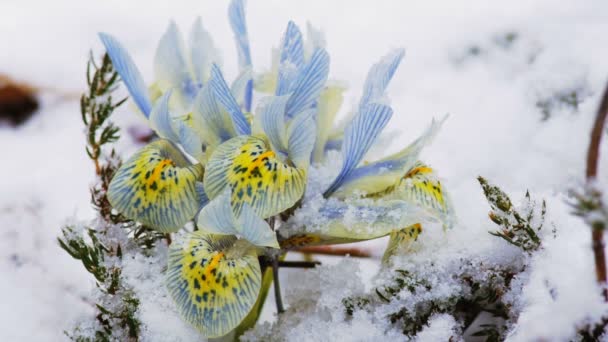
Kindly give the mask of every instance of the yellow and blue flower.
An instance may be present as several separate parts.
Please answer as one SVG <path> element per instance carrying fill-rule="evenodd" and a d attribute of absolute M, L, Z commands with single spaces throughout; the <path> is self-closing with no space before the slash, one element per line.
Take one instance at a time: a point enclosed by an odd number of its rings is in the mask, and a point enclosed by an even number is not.
<path fill-rule="evenodd" d="M 136 153 L 116 172 L 108 191 L 109 202 L 121 214 L 163 232 L 175 232 L 192 220 L 200 230 L 187 234 L 183 244 L 175 243 L 171 246 L 167 275 L 168 290 L 184 318 L 208 337 L 225 336 L 243 321 L 267 286 L 259 258 L 269 254 L 276 255 L 301 246 L 361 241 L 391 235 L 386 259 L 401 246 L 417 239 L 423 222 L 438 221 L 450 226 L 453 216 L 448 196 L 431 168 L 419 161 L 420 152 L 433 138 L 443 122 L 432 122 L 428 130 L 411 144 L 397 153 L 370 163 L 362 162 L 394 113 L 386 100 L 386 89 L 404 55 L 403 50 L 394 50 L 372 67 L 367 77 L 360 102 L 344 125 L 332 126 L 343 100 L 344 87 L 328 80 L 330 59 L 321 33 L 309 25 L 307 42 L 295 22 L 288 22 L 272 71 L 254 79 L 243 0 L 233 0 L 228 11 L 237 46 L 240 74 L 229 88 L 223 76 L 217 51 L 199 19 L 194 23 L 187 51 L 178 27 L 172 22 L 160 41 L 155 58 L 155 81 L 148 87 L 124 47 L 112 35 L 100 34 L 101 40 L 135 103 L 160 138 Z M 314 216 L 324 224 L 313 229 L 313 221 L 293 223 L 289 216 L 308 204 L 304 195 L 309 184 L 311 167 L 325 162 L 327 151 L 340 148 L 342 155 L 342 167 L 333 182 L 319 194 L 322 199 Z M 252 111 L 254 88 L 264 94 Z M 281 222 L 278 228 L 268 222 Z"/>

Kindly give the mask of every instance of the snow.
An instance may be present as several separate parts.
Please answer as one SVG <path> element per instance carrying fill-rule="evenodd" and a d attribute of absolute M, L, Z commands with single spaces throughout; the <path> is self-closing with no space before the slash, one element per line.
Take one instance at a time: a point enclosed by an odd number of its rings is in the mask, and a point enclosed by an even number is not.
<path fill-rule="evenodd" d="M 520 314 L 515 328 L 507 334 L 510 341 L 574 339 L 575 329 L 594 322 L 607 311 L 596 284 L 589 229 L 564 202 L 567 189 L 582 178 L 590 128 L 608 73 L 608 45 L 602 43 L 608 30 L 608 3 L 602 0 L 580 1 L 519 0 L 500 3 L 474 0 L 444 2 L 390 1 L 365 2 L 287 1 L 248 2 L 247 15 L 255 71 L 270 69 L 271 47 L 278 46 L 288 19 L 294 19 L 303 29 L 307 20 L 323 29 L 331 59 L 330 78 L 349 84 L 341 117 L 357 103 L 368 67 L 393 48 L 406 47 L 406 56 L 388 91 L 395 114 L 387 130 L 401 133 L 384 140 L 377 151 L 388 154 L 411 142 L 433 118 L 451 114 L 432 146 L 423 152 L 423 159 L 437 170 L 445 187 L 450 191 L 458 219 L 457 227 L 443 234 L 441 227 L 426 226 L 413 253 L 395 261 L 395 266 L 437 272 L 427 275 L 441 286 L 423 295 L 440 299 L 459 289 L 459 283 L 445 281 L 441 274 L 453 274 L 459 258 L 494 264 L 524 263 L 528 270 L 512 281 L 512 292 L 505 295 Z M 116 35 L 129 49 L 148 81 L 152 80 L 152 59 L 157 42 L 171 17 L 186 31 L 199 14 L 222 54 L 228 80 L 237 75 L 236 53 L 223 2 L 188 1 L 173 5 L 140 1 L 110 1 L 94 3 L 62 0 L 47 3 L 29 0 L 0 2 L 0 40 L 6 53 L 0 54 L 0 72 L 44 88 L 40 112 L 20 128 L 0 127 L 0 150 L 6 162 L 0 180 L 0 296 L 0 340 L 61 341 L 77 320 L 93 314 L 91 293 L 95 280 L 57 246 L 56 239 L 65 223 L 93 219 L 88 190 L 93 180 L 93 167 L 84 152 L 83 128 L 79 118 L 78 95 L 84 88 L 84 70 L 89 48 L 99 54 L 102 50 L 95 33 L 103 31 Z M 348 295 L 368 293 L 385 279 L 377 276 L 379 260 L 330 259 L 318 270 L 282 272 L 282 281 L 288 312 L 277 323 L 271 294 L 259 326 L 244 336 L 250 340 L 284 337 L 293 341 L 328 340 L 378 341 L 403 338 L 400 331 L 379 321 L 385 306 L 373 311 L 357 310 L 351 318 L 345 316 L 341 302 Z M 528 188 L 534 199 L 547 199 L 547 223 L 553 224 L 558 232 L 553 239 L 549 224 L 543 231 L 544 249 L 524 260 L 516 249 L 486 232 L 497 228 L 487 217 L 489 207 L 475 178 L 480 174 L 501 187 L 515 201 L 521 199 Z M 161 246 L 155 256 L 127 255 L 123 261 L 125 277 L 142 300 L 139 316 L 144 323 L 144 341 L 199 341 L 198 333 L 178 318 L 158 274 L 163 271 L 166 248 Z M 453 317 L 437 314 L 417 337 L 419 341 L 444 340 L 459 328 Z M 126 157 L 138 148 L 125 129 L 141 120 L 125 105 L 114 117 L 125 130 L 118 150 Z M 555 99 L 576 89 L 581 103 L 576 110 Z M 362 244 L 381 256 L 386 239 Z M 606 157 L 600 162 L 599 186 L 608 182 Z M 327 178 L 340 166 L 340 155 L 331 156 L 332 167 L 322 172 Z M 551 115 L 545 121 L 539 103 L 548 102 Z M 514 31 L 518 36 L 510 45 L 505 36 Z M 403 294 L 402 301 L 421 300 Z M 471 47 L 478 47 L 480 54 L 470 55 Z"/>

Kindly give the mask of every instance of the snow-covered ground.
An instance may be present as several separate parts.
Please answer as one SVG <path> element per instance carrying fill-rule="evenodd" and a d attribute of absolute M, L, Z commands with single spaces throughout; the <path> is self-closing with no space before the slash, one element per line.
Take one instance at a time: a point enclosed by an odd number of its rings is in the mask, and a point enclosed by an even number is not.
<path fill-rule="evenodd" d="M 400 132 L 385 148 L 393 152 L 419 135 L 432 118 L 451 114 L 433 145 L 424 151 L 423 159 L 437 169 L 452 197 L 459 224 L 445 235 L 439 231 L 421 235 L 421 247 L 413 259 L 420 260 L 438 255 L 502 257 L 494 253 L 502 242 L 486 233 L 495 227 L 486 216 L 489 208 L 475 177 L 483 175 L 519 200 L 528 188 L 533 197 L 547 199 L 548 221 L 553 223 L 558 233 L 531 262 L 533 269 L 521 292 L 524 309 L 511 339 L 521 341 L 532 339 L 558 340 L 571 337 L 575 326 L 605 310 L 595 285 L 589 230 L 564 203 L 564 191 L 581 179 L 591 123 L 608 76 L 608 4 L 605 0 L 437 1 L 249 1 L 246 9 L 254 68 L 259 71 L 269 68 L 271 47 L 277 46 L 289 18 L 304 27 L 307 20 L 325 31 L 331 60 L 330 78 L 346 81 L 349 86 L 345 109 L 357 101 L 368 67 L 393 48 L 406 47 L 406 57 L 388 89 L 395 114 L 388 129 Z M 51 341 L 63 339 L 75 319 L 93 312 L 88 296 L 95 281 L 55 243 L 62 225 L 71 220 L 92 218 L 88 189 L 93 179 L 93 169 L 84 152 L 84 139 L 77 98 L 85 86 L 84 71 L 89 50 L 103 52 L 96 33 L 103 30 L 119 37 L 128 48 L 149 81 L 152 75 L 152 58 L 158 39 L 171 18 L 186 31 L 199 14 L 223 54 L 227 79 L 233 79 L 237 70 L 235 49 L 226 14 L 227 3 L 216 1 L 186 1 L 165 3 L 146 1 L 0 1 L 0 73 L 53 90 L 43 93 L 41 110 L 20 128 L 0 127 L 0 151 L 4 161 L 0 184 L 0 341 Z M 337 274 L 361 272 L 344 291 L 368 290 L 379 261 L 344 261 L 338 266 L 330 259 L 325 267 L 300 274 L 284 273 L 287 305 L 306 279 L 329 289 Z M 315 331 L 325 335 L 300 335 L 299 339 L 334 338 L 344 333 L 354 339 L 375 339 L 383 332 L 369 325 L 366 317 L 356 317 L 350 325 L 318 325 Z M 578 110 L 556 105 L 546 121 L 537 104 L 572 90 L 580 91 L 582 99 Z M 446 340 L 440 333 L 454 324 L 450 317 L 437 317 L 422 340 Z M 125 105 L 114 117 L 124 127 L 137 122 L 137 117 Z M 126 133 L 119 150 L 126 155 L 136 148 Z M 600 183 L 608 183 L 608 157 L 600 163 Z M 267 305 L 263 320 L 274 321 L 273 305 Z M 385 240 L 368 243 L 380 256 Z M 329 309 L 332 305 L 331 294 L 323 294 Z M 306 324 L 292 327 L 294 332 L 306 330 Z M 557 296 L 548 296 L 547 285 L 556 291 Z M 75 96 L 59 99 L 57 92 Z"/>

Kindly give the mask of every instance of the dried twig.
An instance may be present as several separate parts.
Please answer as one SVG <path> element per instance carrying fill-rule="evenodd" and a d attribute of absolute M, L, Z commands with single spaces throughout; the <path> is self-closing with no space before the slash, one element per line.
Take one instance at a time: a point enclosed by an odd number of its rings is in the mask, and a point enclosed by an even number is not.
<path fill-rule="evenodd" d="M 373 255 L 370 250 L 354 247 L 344 247 L 322 246 L 311 246 L 307 247 L 303 247 L 294 251 L 306 254 L 334 255 L 335 256 L 344 256 L 348 255 L 352 257 L 365 258 L 369 258 Z"/>
<path fill-rule="evenodd" d="M 597 175 L 599 156 L 599 152 L 601 139 L 604 133 L 604 129 L 606 118 L 608 114 L 608 86 L 607 86 L 597 113 L 594 125 L 592 129 L 590 142 L 587 155 L 587 164 L 586 173 L 587 185 L 591 187 L 590 183 L 594 181 Z M 603 234 L 605 226 L 603 223 L 592 227 L 592 238 L 597 280 L 604 288 L 603 293 L 605 301 L 608 301 L 608 297 L 606 265 L 606 261 L 604 249 L 604 241 Z"/>

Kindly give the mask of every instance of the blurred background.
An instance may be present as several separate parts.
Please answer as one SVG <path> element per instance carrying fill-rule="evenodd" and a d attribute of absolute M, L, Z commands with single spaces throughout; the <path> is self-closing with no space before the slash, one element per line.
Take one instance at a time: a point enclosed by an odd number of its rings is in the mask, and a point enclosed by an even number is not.
<path fill-rule="evenodd" d="M 450 1 L 278 1 L 250 0 L 246 6 L 254 69 L 259 73 L 270 68 L 272 46 L 277 47 L 290 18 L 304 28 L 307 21 L 324 31 L 331 60 L 330 79 L 344 81 L 349 87 L 342 115 L 357 101 L 368 68 L 393 48 L 405 47 L 407 56 L 388 89 L 395 113 L 388 130 L 399 133 L 383 147 L 385 152 L 394 151 L 418 136 L 434 116 L 452 115 L 432 147 L 425 151 L 424 159 L 436 168 L 451 191 L 463 233 L 486 225 L 487 208 L 474 177 L 481 174 L 509 190 L 522 192 L 526 189 L 552 197 L 576 177 L 582 176 L 584 155 L 590 123 L 608 75 L 608 2 L 602 0 Z M 87 299 L 94 280 L 56 244 L 61 226 L 72 220 L 93 218 L 88 190 L 94 179 L 94 170 L 85 153 L 78 98 L 86 87 L 85 76 L 86 62 L 90 53 L 99 56 L 104 52 L 96 33 L 105 31 L 117 37 L 127 47 L 148 82 L 152 79 L 152 63 L 157 42 L 172 18 L 185 33 L 198 15 L 222 52 L 226 77 L 231 81 L 237 74 L 236 50 L 226 14 L 229 1 L 65 1 L 0 0 L 0 154 L 4 161 L 0 169 L 0 318 L 0 340 L 60 340 L 75 318 L 93 312 Z M 118 151 L 126 156 L 139 147 L 133 129 L 143 125 L 129 104 L 113 115 L 123 129 Z M 565 230 L 571 244 L 586 249 L 588 235 Z M 367 246 L 381 255 L 384 241 L 376 241 Z M 364 264 L 371 276 L 377 266 Z"/>

